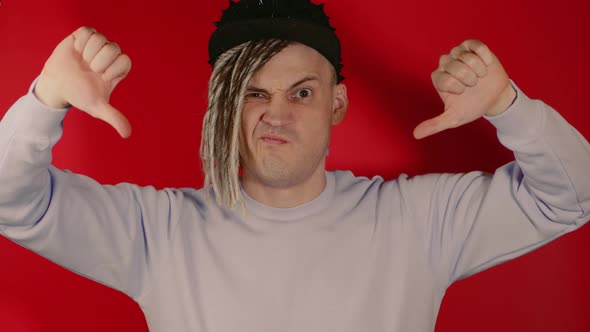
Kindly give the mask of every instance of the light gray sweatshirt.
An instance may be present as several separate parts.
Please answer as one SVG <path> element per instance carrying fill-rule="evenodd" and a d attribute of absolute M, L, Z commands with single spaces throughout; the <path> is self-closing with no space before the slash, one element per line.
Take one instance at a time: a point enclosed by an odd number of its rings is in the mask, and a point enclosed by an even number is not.
<path fill-rule="evenodd" d="M 493 175 L 477 172 L 462 174 L 433 174 L 408 178 L 405 174 L 394 180 L 358 177 L 347 171 L 326 172 L 327 186 L 317 198 L 301 206 L 284 210 L 265 206 L 245 195 L 246 214 L 239 208 L 225 211 L 215 204 L 208 191 L 189 188 L 160 190 L 124 183 L 114 186 L 102 185 L 87 177 L 51 167 L 51 150 L 62 135 L 62 121 L 68 110 L 50 109 L 39 102 L 31 92 L 15 103 L 0 123 L 0 231 L 9 238 L 64 267 L 123 292 L 140 304 L 152 332 L 407 332 L 432 331 L 445 289 L 454 281 L 523 254 L 583 225 L 590 216 L 590 147 L 587 141 L 555 111 L 541 101 L 529 100 L 520 90 L 514 103 L 504 114 L 488 119 L 497 129 L 500 142 L 515 153 L 516 161 L 497 169 Z"/>

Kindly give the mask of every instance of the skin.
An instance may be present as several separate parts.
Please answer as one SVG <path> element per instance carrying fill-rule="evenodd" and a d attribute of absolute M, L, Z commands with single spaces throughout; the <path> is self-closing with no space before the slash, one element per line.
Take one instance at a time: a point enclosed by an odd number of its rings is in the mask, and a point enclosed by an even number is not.
<path fill-rule="evenodd" d="M 325 187 L 325 161 L 329 145 L 332 126 L 339 124 L 344 118 L 348 104 L 345 84 L 334 84 L 334 68 L 320 53 L 309 47 L 298 43 L 290 45 L 276 55 L 252 77 L 248 85 L 242 116 L 240 139 L 241 164 L 243 169 L 242 184 L 245 191 L 259 202 L 275 207 L 287 208 L 303 204 L 318 196 Z"/>
<path fill-rule="evenodd" d="M 432 72 L 431 77 L 433 84 L 444 104 L 444 112 L 438 116 L 420 123 L 414 130 L 414 137 L 420 139 L 450 128 L 455 128 L 473 121 L 483 116 L 496 116 L 507 110 L 516 97 L 516 92 L 510 84 L 508 75 L 497 58 L 484 43 L 478 40 L 469 39 L 452 49 L 450 53 L 440 56 L 439 67 Z"/>
<path fill-rule="evenodd" d="M 114 89 L 127 75 L 131 68 L 131 62 L 128 56 L 121 53 L 121 49 L 116 43 L 108 41 L 104 36 L 91 27 L 81 27 L 63 40 L 56 48 L 45 64 L 38 81 L 34 92 L 38 99 L 49 107 L 62 108 L 73 106 L 98 119 L 105 121 L 115 128 L 122 138 L 128 138 L 131 134 L 131 127 L 126 117 L 120 112 L 109 104 L 110 95 Z"/>
<path fill-rule="evenodd" d="M 348 104 L 345 85 L 333 82 L 334 73 L 330 63 L 312 48 L 294 43 L 272 58 L 249 82 L 250 88 L 246 95 L 240 134 L 240 150 L 243 173 L 243 186 L 247 193 L 259 202 L 275 207 L 285 208 L 303 204 L 318 196 L 325 187 L 325 160 L 332 127 L 343 120 Z M 131 127 L 123 114 L 109 104 L 109 97 L 114 89 L 130 70 L 131 62 L 128 56 L 122 53 L 118 45 L 89 27 L 81 27 L 59 44 L 45 64 L 34 92 L 40 101 L 53 108 L 63 108 L 71 105 L 112 125 L 124 139 L 131 134 Z M 414 130 L 414 136 L 419 139 L 471 122 L 483 116 L 497 116 L 506 110 L 514 100 L 516 94 L 502 65 L 485 44 L 477 40 L 467 40 L 440 58 L 438 67 L 431 75 L 434 86 L 444 103 L 444 111 L 438 116 L 420 123 Z M 293 85 L 303 79 L 309 79 L 294 87 Z"/>

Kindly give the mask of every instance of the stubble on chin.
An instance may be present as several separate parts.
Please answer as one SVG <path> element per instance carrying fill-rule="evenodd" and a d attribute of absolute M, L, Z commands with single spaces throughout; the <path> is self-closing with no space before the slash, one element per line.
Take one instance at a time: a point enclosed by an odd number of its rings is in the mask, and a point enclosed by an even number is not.
<path fill-rule="evenodd" d="M 286 160 L 283 159 L 278 156 L 265 156 L 261 161 L 256 170 L 256 176 L 260 182 L 267 186 L 276 188 L 289 186 L 297 182 L 298 176 Z"/>

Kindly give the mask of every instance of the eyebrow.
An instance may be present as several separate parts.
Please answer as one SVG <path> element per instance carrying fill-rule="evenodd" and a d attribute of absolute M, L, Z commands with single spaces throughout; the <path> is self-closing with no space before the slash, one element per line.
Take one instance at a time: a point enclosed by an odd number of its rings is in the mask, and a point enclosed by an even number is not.
<path fill-rule="evenodd" d="M 288 89 L 289 90 L 290 90 L 306 82 L 311 81 L 319 81 L 319 77 L 315 75 L 308 75 L 306 76 L 300 80 L 292 84 Z M 247 88 L 248 91 L 255 92 L 259 92 L 269 94 L 269 92 L 265 89 L 254 86 L 249 85 Z"/>

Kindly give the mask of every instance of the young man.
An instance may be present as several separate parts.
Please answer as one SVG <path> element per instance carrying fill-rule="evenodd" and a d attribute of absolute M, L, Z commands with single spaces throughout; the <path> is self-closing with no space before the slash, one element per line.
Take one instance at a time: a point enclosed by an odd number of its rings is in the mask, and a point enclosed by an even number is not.
<path fill-rule="evenodd" d="M 587 222 L 590 211 L 590 147 L 587 141 L 548 105 L 529 99 L 511 83 L 496 56 L 480 41 L 467 40 L 442 57 L 431 78 L 446 106 L 443 115 L 420 124 L 414 133 L 417 139 L 485 117 L 497 128 L 500 142 L 515 152 L 516 160 L 493 173 L 437 174 L 388 181 L 356 177 L 349 172 L 327 172 L 324 165 L 332 126 L 341 122 L 349 105 L 340 70 L 340 45 L 322 9 L 305 0 L 253 1 L 231 3 L 210 40 L 211 74 L 208 109 L 203 126 L 201 154 L 206 175 L 205 189 L 156 189 L 126 184 L 103 186 L 89 178 L 51 167 L 51 149 L 62 134 L 61 122 L 71 105 L 111 124 L 124 137 L 130 136 L 130 126 L 124 116 L 107 103 L 111 92 L 130 70 L 131 64 L 115 43 L 87 26 L 77 30 L 58 45 L 29 93 L 14 104 L 0 124 L 0 229 L 4 235 L 63 266 L 128 294 L 140 304 L 151 331 L 432 331 L 444 290 L 454 281 L 523 254 Z"/>

